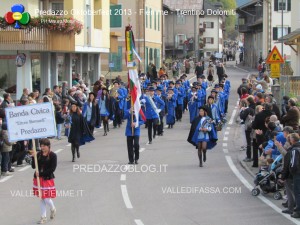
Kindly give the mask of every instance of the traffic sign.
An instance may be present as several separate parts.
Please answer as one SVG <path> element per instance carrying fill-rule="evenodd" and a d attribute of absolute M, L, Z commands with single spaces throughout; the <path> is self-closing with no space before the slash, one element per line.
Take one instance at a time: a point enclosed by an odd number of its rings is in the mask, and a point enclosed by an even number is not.
<path fill-rule="evenodd" d="M 270 65 L 271 67 L 271 78 L 279 78 L 280 76 L 280 63 L 274 63 Z"/>
<path fill-rule="evenodd" d="M 268 57 L 266 61 L 267 64 L 278 63 L 284 63 L 284 60 L 281 55 L 279 51 L 275 45 Z"/>

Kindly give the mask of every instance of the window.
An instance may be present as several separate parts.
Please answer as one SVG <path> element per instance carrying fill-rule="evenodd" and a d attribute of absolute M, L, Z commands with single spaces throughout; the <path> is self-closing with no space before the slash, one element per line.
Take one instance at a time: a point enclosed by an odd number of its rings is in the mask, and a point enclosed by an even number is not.
<path fill-rule="evenodd" d="M 214 28 L 214 22 L 205 22 L 205 28 Z"/>
<path fill-rule="evenodd" d="M 148 7 L 146 7 L 145 13 L 146 11 L 145 16 L 146 24 L 146 28 L 148 28 Z"/>
<path fill-rule="evenodd" d="M 156 21 L 157 23 L 156 18 L 156 11 L 154 11 L 154 29 L 155 31 L 157 26 Z"/>
<path fill-rule="evenodd" d="M 287 11 L 291 11 L 291 0 L 274 0 L 274 11 L 282 11 L 280 10 Z"/>
<path fill-rule="evenodd" d="M 208 44 L 214 44 L 214 38 L 210 37 L 206 37 L 205 39 L 205 43 Z"/>
<path fill-rule="evenodd" d="M 160 31 L 160 21 L 161 13 L 158 13 L 158 31 Z"/>
<path fill-rule="evenodd" d="M 110 69 L 111 72 L 121 72 L 122 70 L 122 46 L 118 46 L 118 53 L 112 53 L 108 54 L 110 55 L 109 60 L 109 64 L 110 62 L 112 66 L 113 65 Z"/>
<path fill-rule="evenodd" d="M 153 58 L 153 50 L 154 49 L 150 48 L 149 55 L 150 62 L 152 62 Z"/>
<path fill-rule="evenodd" d="M 186 19 L 184 15 L 182 15 L 178 14 L 177 17 L 177 25 L 184 25 L 186 23 Z"/>
<path fill-rule="evenodd" d="M 279 11 L 283 10 L 286 11 L 287 9 L 287 0 L 278 0 L 278 9 Z"/>
<path fill-rule="evenodd" d="M 282 28 L 280 27 L 273 27 L 273 40 L 277 40 L 282 37 Z M 289 27 L 283 27 L 283 36 L 284 36 L 290 33 L 291 32 L 291 28 Z"/>
<path fill-rule="evenodd" d="M 55 15 L 61 15 L 63 13 L 64 7 L 64 3 L 62 2 L 52 2 L 51 4 L 51 8 L 53 12 L 54 10 Z"/>
<path fill-rule="evenodd" d="M 122 6 L 120 5 L 111 5 L 110 7 L 111 11 L 110 20 L 110 27 L 113 28 L 118 28 L 122 27 L 122 13 L 120 13 L 122 10 Z"/>
<path fill-rule="evenodd" d="M 152 9 L 150 7 L 150 29 L 152 29 Z"/>

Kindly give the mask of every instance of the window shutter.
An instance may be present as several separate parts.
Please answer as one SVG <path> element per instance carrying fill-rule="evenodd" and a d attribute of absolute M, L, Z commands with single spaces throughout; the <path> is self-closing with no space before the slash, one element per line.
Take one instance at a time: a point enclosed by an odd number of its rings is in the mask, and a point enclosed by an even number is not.
<path fill-rule="evenodd" d="M 273 40 L 278 40 L 278 33 L 277 35 L 278 31 L 277 27 L 273 27 Z"/>
<path fill-rule="evenodd" d="M 287 11 L 291 11 L 291 0 L 288 0 L 287 3 Z"/>
<path fill-rule="evenodd" d="M 291 27 L 288 27 L 288 34 L 291 33 Z"/>
<path fill-rule="evenodd" d="M 278 11 L 278 0 L 274 0 L 274 11 Z"/>
<path fill-rule="evenodd" d="M 211 38 L 211 44 L 214 44 L 214 38 Z"/>

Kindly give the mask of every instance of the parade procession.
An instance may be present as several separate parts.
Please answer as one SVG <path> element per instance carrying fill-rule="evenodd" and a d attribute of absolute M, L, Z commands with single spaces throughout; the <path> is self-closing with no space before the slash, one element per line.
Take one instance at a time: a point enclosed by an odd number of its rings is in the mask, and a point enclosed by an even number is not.
<path fill-rule="evenodd" d="M 299 80 L 300 68 L 300 28 L 299 17 L 300 1 L 296 0 L 44 0 L 1 1 L 0 13 L 0 221 L 1 225 L 63 224 L 68 225 L 247 225 L 258 224 L 283 225 L 300 224 L 300 103 Z"/>

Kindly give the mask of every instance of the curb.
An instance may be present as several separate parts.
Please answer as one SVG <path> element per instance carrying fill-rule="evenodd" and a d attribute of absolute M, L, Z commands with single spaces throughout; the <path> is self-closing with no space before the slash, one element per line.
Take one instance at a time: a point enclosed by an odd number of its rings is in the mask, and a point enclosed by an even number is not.
<path fill-rule="evenodd" d="M 240 165 L 244 168 L 246 172 L 254 178 L 255 178 L 255 175 L 248 166 L 242 159 L 241 160 L 239 155 L 238 159 L 240 163 Z"/>

